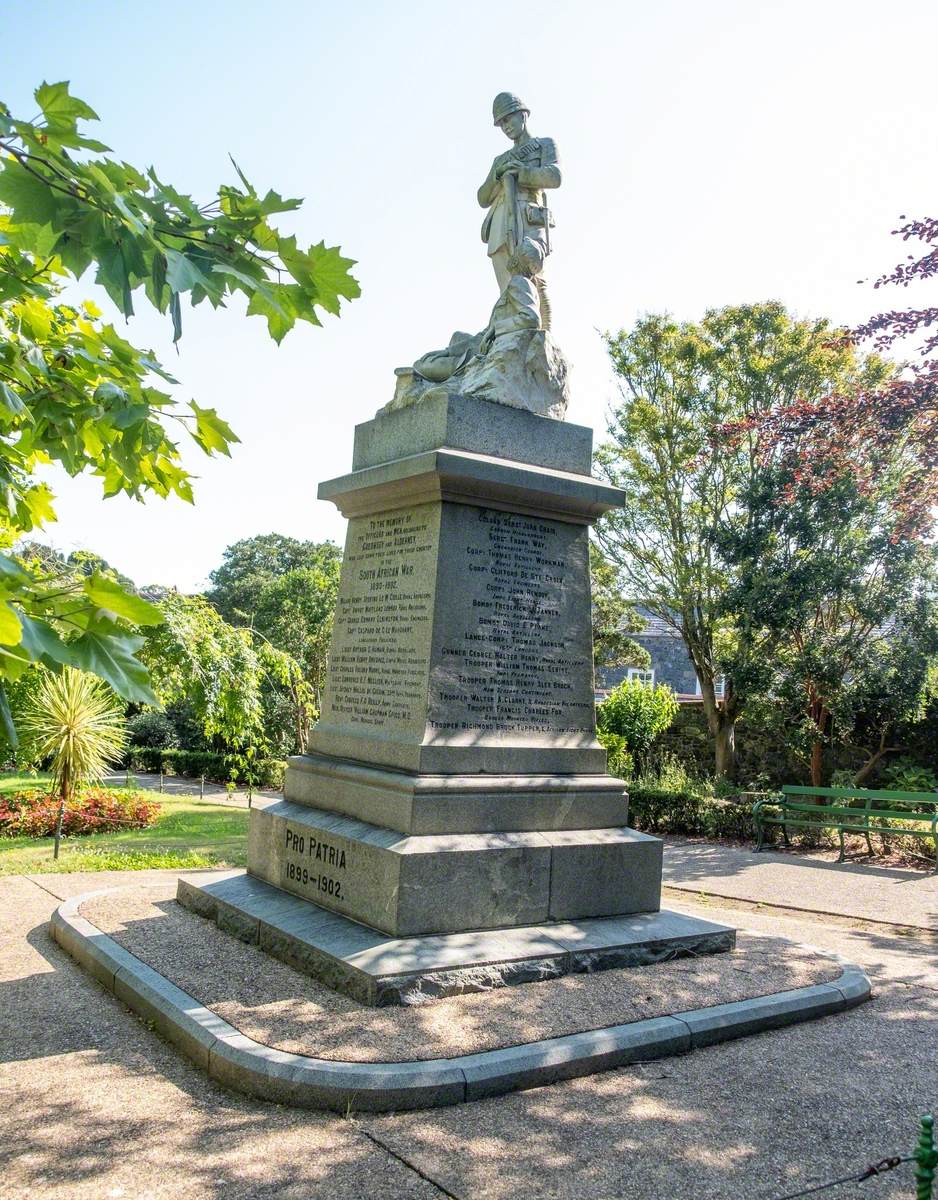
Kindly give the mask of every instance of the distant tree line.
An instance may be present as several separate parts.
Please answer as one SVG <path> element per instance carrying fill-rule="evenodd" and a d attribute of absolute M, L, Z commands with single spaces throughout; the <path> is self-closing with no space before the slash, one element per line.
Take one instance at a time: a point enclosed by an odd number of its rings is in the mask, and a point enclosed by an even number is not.
<path fill-rule="evenodd" d="M 270 533 L 241 541 L 227 548 L 206 595 L 187 595 L 159 585 L 140 587 L 92 551 L 78 551 L 66 557 L 36 542 L 19 545 L 18 560 L 67 588 L 81 575 L 109 580 L 156 609 L 160 620 L 137 630 L 124 620 L 127 635 L 139 636 L 138 659 L 147 672 L 153 703 L 125 702 L 131 746 L 222 753 L 232 772 L 250 779 L 252 763 L 303 751 L 321 701 L 341 558 L 339 549 L 332 542 L 314 543 Z M 14 722 L 28 708 L 46 670 L 41 665 L 9 684 Z"/>

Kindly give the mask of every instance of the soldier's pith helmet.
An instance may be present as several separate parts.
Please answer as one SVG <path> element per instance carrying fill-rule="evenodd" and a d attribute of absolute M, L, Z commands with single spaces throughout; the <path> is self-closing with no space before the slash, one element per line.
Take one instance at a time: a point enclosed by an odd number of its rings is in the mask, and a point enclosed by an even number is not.
<path fill-rule="evenodd" d="M 497 94 L 493 103 L 493 124 L 498 125 L 501 120 L 515 112 L 520 111 L 530 116 L 530 111 L 517 95 L 506 92 Z"/>

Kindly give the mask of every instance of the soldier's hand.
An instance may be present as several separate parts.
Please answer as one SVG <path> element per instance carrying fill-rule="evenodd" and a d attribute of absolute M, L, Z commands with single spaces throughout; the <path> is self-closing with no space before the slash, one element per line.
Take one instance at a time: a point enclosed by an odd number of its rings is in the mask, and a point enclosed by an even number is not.
<path fill-rule="evenodd" d="M 495 173 L 496 179 L 501 179 L 504 175 L 509 174 L 517 175 L 518 171 L 520 170 L 521 164 L 515 160 L 511 159 L 498 164 L 495 169 Z"/>

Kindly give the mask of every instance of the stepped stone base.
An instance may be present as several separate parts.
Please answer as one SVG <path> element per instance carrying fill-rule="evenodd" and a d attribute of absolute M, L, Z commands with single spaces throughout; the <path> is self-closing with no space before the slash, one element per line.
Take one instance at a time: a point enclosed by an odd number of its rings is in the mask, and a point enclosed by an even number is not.
<path fill-rule="evenodd" d="M 370 764 L 308 753 L 290 758 L 283 792 L 288 800 L 360 819 L 371 824 L 409 834 L 444 834 L 623 827 L 628 824 L 628 800 L 622 781 L 605 774 L 426 775 L 395 771 Z"/>
<path fill-rule="evenodd" d="M 409 835 L 346 816 L 279 799 L 258 800 L 251 813 L 247 868 L 259 879 L 394 937 L 530 925 L 582 917 L 655 911 L 660 907 L 662 841 L 625 827 L 566 830 Z"/>
<path fill-rule="evenodd" d="M 735 948 L 735 929 L 667 911 L 422 937 L 389 937 L 297 897 L 241 871 L 200 874 L 179 880 L 177 900 L 190 910 L 217 922 L 219 927 L 367 1006 L 417 1004 L 427 999 L 552 978 L 568 974 L 643 965 L 685 956 L 724 952 Z"/>

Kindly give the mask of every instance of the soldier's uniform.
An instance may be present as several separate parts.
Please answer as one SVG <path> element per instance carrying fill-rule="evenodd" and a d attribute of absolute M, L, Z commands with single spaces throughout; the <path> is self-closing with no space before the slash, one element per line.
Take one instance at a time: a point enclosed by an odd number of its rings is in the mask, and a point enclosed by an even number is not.
<path fill-rule="evenodd" d="M 478 193 L 479 204 L 488 209 L 482 228 L 482 236 L 493 264 L 500 293 L 504 292 L 514 272 L 509 265 L 510 259 L 523 241 L 528 240 L 537 247 L 543 259 L 549 252 L 549 214 L 544 190 L 561 186 L 561 176 L 556 146 L 551 138 L 528 138 L 497 157 Z M 492 110 L 496 124 L 515 111 L 529 112 L 517 97 L 504 93 L 497 97 Z M 499 166 L 510 161 L 521 164 L 517 170 L 513 214 L 509 186 L 504 175 L 499 179 L 495 175 Z M 547 306 L 542 273 L 538 271 L 534 280 L 543 299 L 544 318 L 542 326 L 548 328 Z"/>

